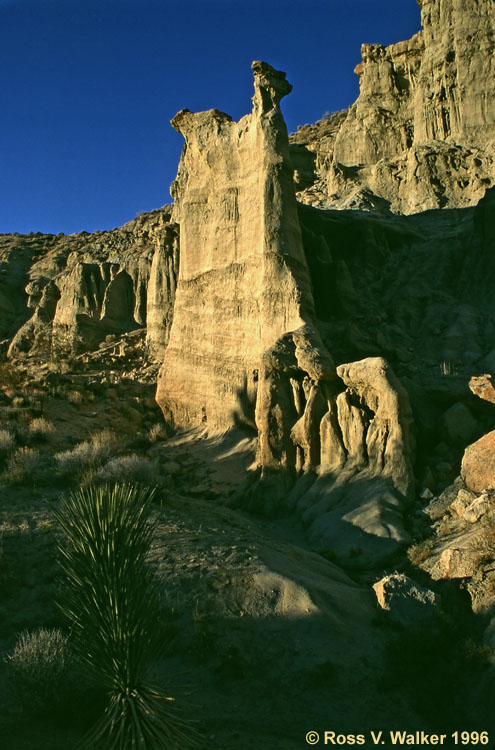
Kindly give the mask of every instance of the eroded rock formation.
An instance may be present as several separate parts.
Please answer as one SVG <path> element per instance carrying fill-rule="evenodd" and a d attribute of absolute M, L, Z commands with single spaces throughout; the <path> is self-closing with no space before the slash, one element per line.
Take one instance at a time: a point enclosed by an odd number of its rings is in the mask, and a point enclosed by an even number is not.
<path fill-rule="evenodd" d="M 196 114 L 183 110 L 173 120 L 174 127 L 185 136 L 186 144 L 174 190 L 175 202 L 173 218 L 181 224 L 180 268 L 172 329 L 158 386 L 157 400 L 179 425 L 197 424 L 203 421 L 215 429 L 229 428 L 235 419 L 253 421 L 253 407 L 262 353 L 287 332 L 309 325 L 313 305 L 306 262 L 304 257 L 288 152 L 287 133 L 279 106 L 280 99 L 292 89 L 282 74 L 263 63 L 254 63 L 255 93 L 252 113 L 235 124 L 229 116 L 214 110 Z"/>
<path fill-rule="evenodd" d="M 495 307 L 493 303 L 495 228 L 494 149 L 493 0 L 423 1 L 423 30 L 411 40 L 386 47 L 364 45 L 360 97 L 350 109 L 296 133 L 289 142 L 279 103 L 291 88 L 284 74 L 265 63 L 254 63 L 255 90 L 252 112 L 236 122 L 216 109 L 195 114 L 183 109 L 172 122 L 187 142 L 173 188 L 174 206 L 140 217 L 114 232 L 60 236 L 0 237 L 0 337 L 10 357 L 64 357 L 100 347 L 106 337 L 146 329 L 148 354 L 162 364 L 156 396 L 167 418 L 179 428 L 200 426 L 217 435 L 238 426 L 257 438 L 256 468 L 237 496 L 252 510 L 270 514 L 295 510 L 303 520 L 314 548 L 333 554 L 348 564 L 379 565 L 408 539 L 420 521 L 403 519 L 413 497 L 430 498 L 450 484 L 459 472 L 464 447 L 494 426 L 489 404 L 475 400 L 467 385 L 472 376 L 495 371 Z M 474 380 L 473 392 L 492 393 L 492 381 Z M 417 212 L 447 206 L 454 210 Z"/>
<path fill-rule="evenodd" d="M 387 554 L 406 538 L 401 521 L 403 499 L 411 493 L 413 441 L 410 435 L 410 410 L 407 396 L 383 358 L 336 367 L 318 332 L 311 275 L 306 260 L 295 198 L 287 134 L 278 102 L 291 88 L 284 75 L 264 63 L 254 62 L 253 112 L 236 123 L 216 110 L 194 114 L 183 109 L 172 122 L 184 136 L 186 144 L 174 189 L 174 219 L 181 224 L 180 268 L 171 333 L 158 383 L 157 399 L 164 412 L 178 427 L 204 425 L 213 430 L 225 430 L 242 423 L 257 429 L 259 471 L 247 492 L 249 508 L 273 513 L 289 506 L 287 491 L 297 479 L 298 509 L 315 523 L 311 533 L 323 548 L 337 515 L 347 530 L 338 546 L 342 556 L 379 555 L 385 537 Z M 365 493 L 369 502 L 365 513 L 355 511 Z M 339 271 L 342 279 L 347 271 L 344 263 Z M 354 491 L 346 489 L 352 480 Z"/>
<path fill-rule="evenodd" d="M 363 44 L 362 61 L 355 70 L 360 79 L 360 96 L 347 112 L 319 123 L 319 127 L 303 129 L 293 137 L 302 171 L 300 200 L 324 207 L 342 207 L 369 208 L 389 205 L 393 211 L 407 214 L 438 207 L 475 205 L 495 179 L 495 108 L 493 104 L 495 92 L 495 14 L 492 0 L 448 0 L 421 0 L 423 29 L 410 40 L 384 47 L 376 44 Z M 311 163 L 314 163 L 313 185 L 309 187 Z"/>
<path fill-rule="evenodd" d="M 27 354 L 49 357 L 68 356 L 96 348 L 110 334 L 119 334 L 147 326 L 148 347 L 153 357 L 161 359 L 166 345 L 173 315 L 173 306 L 178 265 L 178 226 L 170 222 L 170 210 L 161 210 L 139 217 L 118 230 L 89 234 L 46 236 L 38 235 L 14 237 L 12 241 L 5 240 L 0 262 L 13 287 L 4 303 L 3 338 L 10 339 L 8 353 L 11 357 Z"/>

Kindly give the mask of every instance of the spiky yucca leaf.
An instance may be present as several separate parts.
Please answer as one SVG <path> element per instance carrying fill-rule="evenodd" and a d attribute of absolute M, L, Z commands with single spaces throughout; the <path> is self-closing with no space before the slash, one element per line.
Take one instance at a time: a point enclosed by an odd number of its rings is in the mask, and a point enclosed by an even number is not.
<path fill-rule="evenodd" d="M 117 484 L 81 488 L 62 498 L 60 506 L 54 513 L 66 535 L 68 541 L 59 547 L 65 582 L 61 609 L 71 623 L 76 649 L 80 659 L 109 694 L 109 704 L 103 717 L 85 742 L 84 747 L 93 748 L 154 750 L 160 748 L 186 748 L 194 741 L 187 725 L 171 711 L 173 701 L 161 689 L 152 687 L 147 681 L 150 667 L 161 655 L 165 641 L 161 624 L 158 582 L 146 561 L 154 530 L 149 514 L 155 491 L 131 485 Z"/>

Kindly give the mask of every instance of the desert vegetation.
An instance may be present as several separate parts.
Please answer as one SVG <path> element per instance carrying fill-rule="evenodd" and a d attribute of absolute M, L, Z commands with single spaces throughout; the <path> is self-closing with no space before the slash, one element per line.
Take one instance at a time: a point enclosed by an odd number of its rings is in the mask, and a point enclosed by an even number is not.
<path fill-rule="evenodd" d="M 31 716 L 39 714 L 54 713 L 65 707 L 69 695 L 75 691 L 74 658 L 68 638 L 59 628 L 46 628 L 42 627 L 34 631 L 25 631 L 20 634 L 13 648 L 6 658 L 9 676 L 17 701 L 27 715 Z"/>
<path fill-rule="evenodd" d="M 89 750 L 98 747 L 126 749 L 132 747 L 152 750 L 165 747 L 186 748 L 195 743 L 192 732 L 174 710 L 174 701 L 164 689 L 150 682 L 149 673 L 153 664 L 163 654 L 164 632 L 160 602 L 160 583 L 147 561 L 154 529 L 150 516 L 154 491 L 116 483 L 74 491 L 65 497 L 54 513 L 65 534 L 60 550 L 65 581 L 60 606 L 71 627 L 75 652 L 78 658 L 108 695 L 108 705 L 102 718 L 84 741 L 84 746 Z"/>

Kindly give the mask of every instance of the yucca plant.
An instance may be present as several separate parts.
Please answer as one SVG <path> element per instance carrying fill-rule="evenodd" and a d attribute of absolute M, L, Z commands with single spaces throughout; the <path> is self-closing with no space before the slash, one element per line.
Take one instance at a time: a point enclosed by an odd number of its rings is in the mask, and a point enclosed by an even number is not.
<path fill-rule="evenodd" d="M 162 688 L 149 683 L 149 674 L 153 663 L 163 654 L 164 634 L 160 614 L 159 583 L 146 561 L 155 527 L 149 518 L 155 490 L 125 484 L 82 487 L 63 497 L 55 515 L 66 535 L 66 541 L 60 545 L 61 563 L 65 578 L 60 607 L 70 622 L 77 655 L 99 684 L 106 690 L 109 700 L 104 714 L 80 748 L 114 750 L 148 750 L 189 747 L 197 742 L 194 734 L 174 710 L 173 701 Z"/>

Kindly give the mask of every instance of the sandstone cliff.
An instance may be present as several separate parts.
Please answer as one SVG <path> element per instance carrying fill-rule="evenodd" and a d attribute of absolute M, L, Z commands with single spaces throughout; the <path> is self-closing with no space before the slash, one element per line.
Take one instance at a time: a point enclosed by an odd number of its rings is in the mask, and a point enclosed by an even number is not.
<path fill-rule="evenodd" d="M 157 400 L 179 425 L 196 424 L 203 420 L 216 429 L 232 426 L 235 413 L 242 419 L 243 404 L 248 410 L 246 418 L 251 421 L 254 415 L 248 404 L 253 401 L 259 374 L 261 354 L 285 333 L 304 326 L 312 310 L 313 303 L 309 288 L 309 276 L 303 251 L 289 159 L 286 128 L 279 107 L 279 100 L 292 89 L 283 75 L 263 63 L 254 63 L 255 91 L 252 114 L 235 123 L 226 115 L 215 110 L 197 114 L 184 110 L 173 119 L 173 125 L 185 136 L 186 146 L 179 169 L 179 177 L 173 190 L 175 199 L 174 219 L 181 224 L 180 268 L 172 329 L 158 386 Z"/>
<path fill-rule="evenodd" d="M 42 357 L 70 356 L 96 347 L 110 334 L 115 335 L 147 326 L 148 349 L 159 360 L 163 355 L 172 319 L 176 277 L 178 270 L 178 227 L 170 221 L 170 209 L 164 209 L 140 216 L 119 229 L 108 232 L 82 233 L 74 235 L 19 235 L 0 237 L 0 270 L 5 280 L 1 299 L 4 310 L 1 335 L 8 347 L 8 355 L 12 357 L 30 353 Z"/>
<path fill-rule="evenodd" d="M 362 45 L 362 62 L 355 68 L 360 80 L 360 96 L 346 113 L 300 130 L 292 138 L 297 161 L 301 169 L 299 200 L 318 206 L 363 208 L 390 206 L 392 211 L 409 214 L 437 207 L 475 205 L 495 179 L 495 101 L 495 17 L 493 0 L 448 0 L 421 0 L 423 29 L 410 40 L 385 47 L 374 44 Z"/>
<path fill-rule="evenodd" d="M 258 472 L 251 475 L 249 489 L 241 491 L 251 509 L 271 513 L 295 506 L 309 524 L 318 546 L 333 545 L 337 518 L 341 520 L 339 552 L 348 558 L 350 548 L 362 550 L 362 560 L 388 553 L 407 538 L 401 522 L 403 500 L 411 494 L 413 444 L 408 397 L 383 359 L 377 358 L 336 368 L 318 332 L 312 280 L 305 253 L 293 185 L 287 133 L 279 106 L 280 99 L 291 90 L 284 75 L 264 63 L 254 62 L 253 112 L 236 123 L 216 110 L 196 114 L 183 110 L 172 123 L 185 136 L 186 144 L 174 189 L 174 219 L 181 224 L 180 267 L 170 339 L 158 380 L 157 399 L 167 417 L 180 427 L 205 425 L 209 430 L 226 430 L 240 424 L 255 428 L 258 436 Z M 339 268 L 341 278 L 349 271 L 343 262 Z M 297 479 L 296 486 L 288 499 L 288 492 Z"/>

